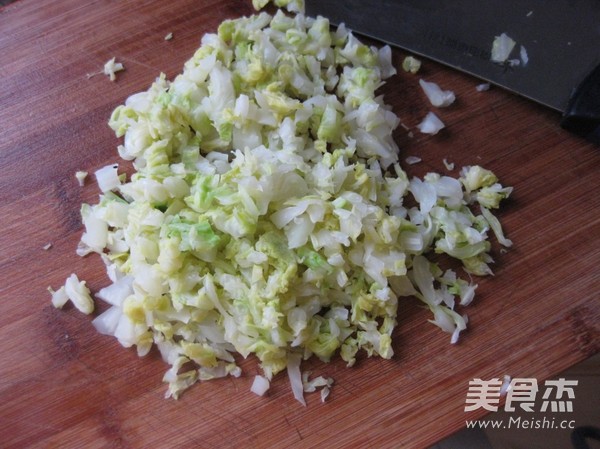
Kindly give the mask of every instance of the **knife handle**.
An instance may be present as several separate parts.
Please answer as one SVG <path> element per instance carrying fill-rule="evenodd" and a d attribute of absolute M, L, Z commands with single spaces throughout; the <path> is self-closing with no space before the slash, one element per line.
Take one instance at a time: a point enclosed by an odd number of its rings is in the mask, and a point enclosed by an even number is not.
<path fill-rule="evenodd" d="M 600 64 L 595 69 L 591 71 L 576 89 L 572 93 L 567 108 L 564 113 L 561 122 L 562 127 L 596 144 L 600 145 Z"/>

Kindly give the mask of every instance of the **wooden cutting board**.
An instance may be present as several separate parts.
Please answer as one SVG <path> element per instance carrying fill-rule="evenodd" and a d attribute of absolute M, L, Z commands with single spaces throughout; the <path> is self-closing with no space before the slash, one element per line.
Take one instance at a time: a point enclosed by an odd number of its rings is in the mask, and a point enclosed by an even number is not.
<path fill-rule="evenodd" d="M 73 174 L 78 170 L 94 170 L 117 160 L 117 140 L 106 124 L 111 111 L 131 94 L 146 89 L 161 71 L 172 79 L 198 46 L 202 34 L 215 31 L 222 20 L 252 13 L 250 1 L 184 0 L 134 2 L 61 0 L 50 2 L 21 0 L 0 10 L 0 274 L 0 447 L 123 448 L 181 448 L 426 447 L 464 426 L 465 419 L 481 417 L 484 410 L 464 413 L 468 381 L 504 376 L 548 378 L 597 352 L 600 314 L 600 150 L 560 129 L 555 113 L 500 90 L 477 92 L 475 79 L 426 61 L 418 77 L 401 72 L 381 90 L 405 125 L 416 132 L 412 139 L 401 129 L 395 134 L 403 156 L 419 156 L 422 163 L 405 167 L 412 177 L 431 171 L 446 173 L 443 158 L 459 166 L 478 164 L 493 170 L 505 185 L 514 185 L 514 194 L 499 214 L 508 236 L 516 244 L 507 254 L 494 245 L 495 277 L 480 279 L 477 299 L 469 309 L 470 327 L 458 345 L 450 346 L 448 336 L 427 323 L 428 312 L 411 299 L 402 301 L 392 360 L 362 359 L 349 370 L 338 357 L 329 364 L 311 361 L 304 368 L 336 379 L 329 401 L 321 403 L 318 395 L 308 395 L 306 409 L 293 400 L 285 375 L 277 375 L 267 397 L 260 398 L 248 391 L 258 369 L 255 359 L 242 360 L 243 377 L 200 383 L 177 400 L 163 400 L 165 365 L 155 353 L 142 359 L 110 338 L 96 334 L 88 318 L 72 308 L 53 309 L 46 287 L 59 287 L 73 270 L 95 291 L 108 284 L 98 257 L 80 258 L 74 254 L 82 230 L 78 211 L 82 202 L 96 202 L 98 192 L 94 181 L 79 189 Z M 438 113 L 448 128 L 435 137 L 420 135 L 414 128 L 430 108 L 417 84 L 419 76 L 456 91 L 457 104 Z M 104 63 L 114 56 L 127 67 L 113 84 L 104 75 L 86 76 L 102 70 Z M 394 50 L 394 61 L 398 68 L 405 54 Z M 173 40 L 163 39 L 171 31 Z"/>

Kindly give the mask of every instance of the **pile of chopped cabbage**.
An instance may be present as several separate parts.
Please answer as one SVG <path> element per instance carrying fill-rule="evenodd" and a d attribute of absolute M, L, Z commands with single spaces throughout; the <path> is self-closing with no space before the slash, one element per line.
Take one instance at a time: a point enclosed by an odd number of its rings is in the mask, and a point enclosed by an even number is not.
<path fill-rule="evenodd" d="M 117 148 L 121 158 L 132 162 L 136 172 L 127 181 L 116 163 L 95 172 L 101 192 L 99 203 L 81 208 L 85 228 L 77 254 L 100 253 L 112 283 L 95 295 L 111 306 L 92 321 L 99 332 L 116 337 L 123 347 L 135 346 L 142 357 L 155 345 L 170 368 L 163 378 L 169 385 L 166 397 L 176 397 L 195 382 L 241 373 L 233 355 L 257 356 L 263 375 L 256 378 L 253 390 L 263 395 L 275 374 L 287 369 L 295 397 L 303 403 L 302 393 L 332 382 L 319 378 L 311 384 L 301 378 L 300 362 L 314 355 L 327 362 L 337 353 L 351 367 L 359 351 L 390 359 L 400 296 L 416 296 L 430 309 L 433 323 L 450 334 L 452 343 L 466 327 L 466 318 L 455 309 L 472 301 L 477 286 L 460 278 L 451 270 L 443 270 L 426 257 L 427 252 L 444 253 L 461 260 L 467 272 L 477 275 L 490 274 L 490 230 L 506 247 L 510 245 L 492 211 L 510 194 L 489 171 L 477 166 L 463 168 L 460 179 L 432 173 L 421 179 L 410 179 L 398 163 L 399 151 L 391 135 L 400 121 L 376 92 L 386 78 L 394 74 L 389 46 L 378 49 L 364 45 L 342 25 L 333 31 L 327 19 L 306 17 L 301 13 L 290 16 L 280 10 L 272 16 L 264 12 L 221 23 L 217 34 L 205 34 L 197 51 L 172 82 L 161 74 L 147 91 L 134 94 L 112 114 L 109 124 L 124 143 Z M 69 298 L 90 314 L 90 292 L 76 276 L 52 295 L 54 304 L 61 307 Z"/>

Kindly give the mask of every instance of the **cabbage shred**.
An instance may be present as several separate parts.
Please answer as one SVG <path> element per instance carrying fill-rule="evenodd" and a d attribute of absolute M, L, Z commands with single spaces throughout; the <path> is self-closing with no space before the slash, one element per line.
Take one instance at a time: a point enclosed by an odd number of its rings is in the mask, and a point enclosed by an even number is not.
<path fill-rule="evenodd" d="M 459 180 L 431 173 L 423 179 L 410 179 L 398 163 L 398 149 L 391 136 L 400 120 L 375 92 L 394 72 L 390 49 L 365 46 L 342 25 L 332 32 L 328 19 L 265 13 L 223 22 L 216 33 L 203 36 L 201 46 L 172 82 L 161 74 L 147 91 L 134 94 L 111 115 L 109 126 L 124 140 L 117 150 L 123 159 L 132 161 L 136 171 L 127 181 L 107 168 L 113 179 L 96 204 L 82 206 L 85 230 L 77 253 L 100 253 L 112 283 L 96 295 L 112 306 L 93 320 L 98 331 L 116 337 L 124 347 L 136 346 L 141 357 L 155 344 L 170 367 L 163 380 L 169 384 L 167 396 L 176 397 L 195 382 L 240 373 L 234 354 L 257 356 L 267 383 L 277 373 L 314 355 L 326 362 L 337 352 L 350 367 L 360 351 L 390 359 L 400 296 L 416 296 L 431 310 L 433 323 L 451 334 L 455 343 L 467 320 L 455 310 L 456 299 L 464 305 L 472 301 L 476 286 L 429 261 L 424 255 L 431 250 L 461 259 L 467 271 L 480 275 L 490 274 L 488 230 L 492 228 L 508 244 L 494 215 L 475 215 L 473 205 L 492 209 L 511 192 L 481 167 L 465 167 Z M 404 198 L 413 195 L 416 206 L 405 206 Z"/>

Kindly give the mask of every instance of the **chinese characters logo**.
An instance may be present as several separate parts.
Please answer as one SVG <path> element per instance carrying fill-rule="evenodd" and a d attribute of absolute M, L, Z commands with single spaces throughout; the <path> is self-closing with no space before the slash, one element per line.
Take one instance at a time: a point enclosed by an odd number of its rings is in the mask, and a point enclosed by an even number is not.
<path fill-rule="evenodd" d="M 476 378 L 470 381 L 465 404 L 465 412 L 476 410 L 482 408 L 489 411 L 498 411 L 501 396 L 506 392 L 506 400 L 504 406 L 505 412 L 512 412 L 519 408 L 527 412 L 541 411 L 562 412 L 573 412 L 574 387 L 578 385 L 578 381 L 561 378 L 557 380 L 549 380 L 545 381 L 542 389 L 535 378 L 514 378 L 507 384 L 498 378 L 494 378 L 490 380 L 484 380 Z M 541 404 L 538 410 L 535 410 L 536 400 L 541 391 Z"/>

